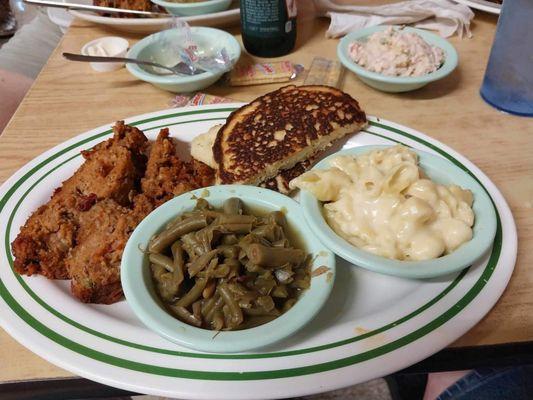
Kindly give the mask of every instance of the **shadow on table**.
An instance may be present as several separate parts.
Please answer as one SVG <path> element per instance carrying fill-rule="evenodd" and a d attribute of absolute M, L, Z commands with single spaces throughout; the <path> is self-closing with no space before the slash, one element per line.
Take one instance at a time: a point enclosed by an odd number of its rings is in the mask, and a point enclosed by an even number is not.
<path fill-rule="evenodd" d="M 459 65 L 451 74 L 446 77 L 435 82 L 430 83 L 422 88 L 411 92 L 397 93 L 390 93 L 394 96 L 400 98 L 406 98 L 416 100 L 425 100 L 443 97 L 455 91 L 461 83 L 462 79 L 462 73 Z"/>

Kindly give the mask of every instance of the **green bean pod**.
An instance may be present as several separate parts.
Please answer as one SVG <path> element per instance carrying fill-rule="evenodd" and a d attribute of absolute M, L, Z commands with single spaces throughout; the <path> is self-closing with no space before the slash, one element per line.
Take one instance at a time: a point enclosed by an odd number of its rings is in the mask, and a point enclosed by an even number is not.
<path fill-rule="evenodd" d="M 180 237 L 188 233 L 198 230 L 207 226 L 207 219 L 200 217 L 191 217 L 181 221 L 167 230 L 165 230 L 154 237 L 149 243 L 148 250 L 151 253 L 160 253 L 167 247 Z"/>
<path fill-rule="evenodd" d="M 189 264 L 188 269 L 189 275 L 192 279 L 196 274 L 204 269 L 217 254 L 218 250 L 214 249 L 202 255 L 195 260 L 191 263 Z"/>
<path fill-rule="evenodd" d="M 176 306 L 170 305 L 171 308 L 179 319 L 186 323 L 197 327 L 201 327 L 202 321 L 198 319 L 188 311 L 185 307 L 181 306 Z"/>
<path fill-rule="evenodd" d="M 254 264 L 266 267 L 280 267 L 287 263 L 299 264 L 305 262 L 306 255 L 304 251 L 299 249 L 283 248 L 274 248 L 265 246 L 260 244 L 255 243 L 248 246 L 246 253 L 250 261 Z"/>
<path fill-rule="evenodd" d="M 233 197 L 226 200 L 223 204 L 223 211 L 225 214 L 236 215 L 242 215 L 243 211 L 243 206 L 242 201 L 238 198 Z"/>
<path fill-rule="evenodd" d="M 179 307 L 187 307 L 191 305 L 195 301 L 199 299 L 205 287 L 207 282 L 205 279 L 200 278 L 196 280 L 195 284 L 182 298 L 177 301 L 175 305 Z"/>
<path fill-rule="evenodd" d="M 184 264 L 185 264 L 183 256 L 183 250 L 181 246 L 179 241 L 176 241 L 171 247 L 171 251 L 173 256 L 174 276 L 179 286 L 184 280 Z"/>
<path fill-rule="evenodd" d="M 233 297 L 227 285 L 228 284 L 221 284 L 218 289 L 222 298 L 223 298 L 224 302 L 228 307 L 231 315 L 231 321 L 237 326 L 243 322 L 243 316 L 242 311 Z"/>

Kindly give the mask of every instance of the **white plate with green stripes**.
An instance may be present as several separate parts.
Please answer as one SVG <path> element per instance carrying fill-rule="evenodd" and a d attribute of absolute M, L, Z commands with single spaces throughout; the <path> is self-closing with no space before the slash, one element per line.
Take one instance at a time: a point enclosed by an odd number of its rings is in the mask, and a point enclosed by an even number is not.
<path fill-rule="evenodd" d="M 337 259 L 337 277 L 331 297 L 315 319 L 291 338 L 260 351 L 237 354 L 209 354 L 192 351 L 167 341 L 145 327 L 134 315 L 124 300 L 112 305 L 89 305 L 80 303 L 69 294 L 69 281 L 54 281 L 39 277 L 20 277 L 13 272 L 10 246 L 21 226 L 36 208 L 47 201 L 55 188 L 83 163 L 79 151 L 90 148 L 111 135 L 110 124 L 82 134 L 46 152 L 15 173 L 0 189 L 0 233 L 2 237 L 0 248 L 0 325 L 22 344 L 50 362 L 79 375 L 105 384 L 136 392 L 189 399 L 248 399 L 285 398 L 332 390 L 389 374 L 419 361 L 442 349 L 465 333 L 485 315 L 500 297 L 513 271 L 517 249 L 517 233 L 510 209 L 494 184 L 471 162 L 446 146 L 414 130 L 371 117 L 369 127 L 347 140 L 345 147 L 400 143 L 445 157 L 478 180 L 490 196 L 496 210 L 498 226 L 494 245 L 483 258 L 468 269 L 449 276 L 425 280 L 408 280 L 374 273 Z M 137 126 L 153 140 L 161 127 L 169 127 L 172 135 L 185 143 L 224 119 L 240 104 L 225 104 L 167 110 L 130 118 L 126 122 Z"/>

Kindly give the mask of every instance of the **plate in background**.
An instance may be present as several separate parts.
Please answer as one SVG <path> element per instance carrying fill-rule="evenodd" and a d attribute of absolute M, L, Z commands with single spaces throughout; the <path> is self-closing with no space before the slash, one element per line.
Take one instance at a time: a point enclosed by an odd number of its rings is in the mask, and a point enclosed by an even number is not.
<path fill-rule="evenodd" d="M 77 10 L 68 11 L 74 16 L 80 19 L 98 24 L 109 26 L 115 29 L 128 32 L 141 33 L 151 33 L 160 31 L 169 28 L 173 19 L 172 17 L 164 18 L 128 18 L 106 17 L 95 14 L 97 13 Z M 225 26 L 230 26 L 238 23 L 240 19 L 240 11 L 238 2 L 234 2 L 228 10 L 210 14 L 199 15 L 187 17 L 183 17 L 183 20 L 194 26 L 220 27 Z M 72 0 L 72 2 L 83 4 L 92 4 L 92 0 Z"/>

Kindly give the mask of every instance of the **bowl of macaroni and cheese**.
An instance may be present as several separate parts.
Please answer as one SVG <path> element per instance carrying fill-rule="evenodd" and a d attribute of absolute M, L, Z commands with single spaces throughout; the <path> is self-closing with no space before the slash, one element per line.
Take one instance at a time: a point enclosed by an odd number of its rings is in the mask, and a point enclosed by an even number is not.
<path fill-rule="evenodd" d="M 392 146 L 362 146 L 341 151 L 324 159 L 311 170 L 290 182 L 291 187 L 301 189 L 300 200 L 306 219 L 311 229 L 325 245 L 338 255 L 358 266 L 377 272 L 409 278 L 428 278 L 448 274 L 468 267 L 484 254 L 492 244 L 496 230 L 496 216 L 492 202 L 480 184 L 469 174 L 442 157 L 400 145 Z"/>

